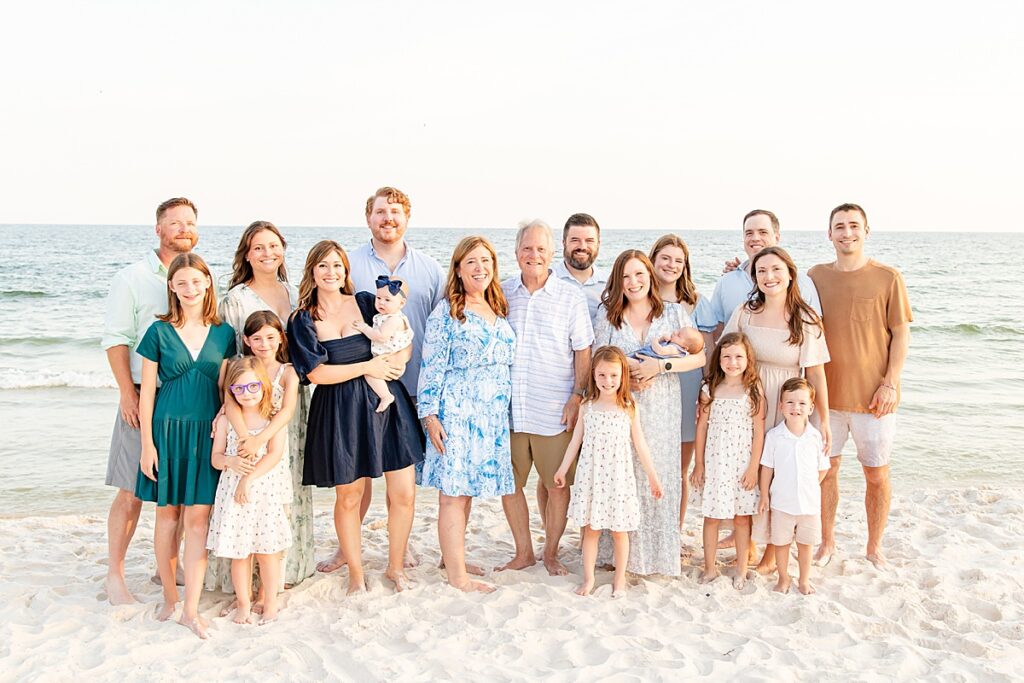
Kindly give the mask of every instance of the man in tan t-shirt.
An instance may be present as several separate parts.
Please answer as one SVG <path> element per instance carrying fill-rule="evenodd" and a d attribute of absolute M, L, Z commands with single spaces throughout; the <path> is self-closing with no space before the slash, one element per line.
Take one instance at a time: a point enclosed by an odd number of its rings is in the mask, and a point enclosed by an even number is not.
<path fill-rule="evenodd" d="M 835 518 L 838 501 L 838 474 L 843 446 L 852 434 L 866 481 L 865 501 L 868 526 L 867 558 L 878 567 L 886 565 L 881 545 L 890 505 L 889 462 L 895 429 L 895 411 L 899 401 L 900 376 L 908 351 L 912 315 L 903 279 L 897 270 L 870 259 L 863 251 L 869 232 L 866 212 L 857 204 L 842 204 L 831 212 L 828 234 L 835 248 L 836 259 L 833 263 L 815 265 L 808 273 L 815 284 L 821 301 L 825 333 L 831 359 L 824 367 L 828 387 L 832 444 L 831 468 L 822 483 L 822 543 L 814 557 L 818 565 L 827 564 L 835 550 Z"/>

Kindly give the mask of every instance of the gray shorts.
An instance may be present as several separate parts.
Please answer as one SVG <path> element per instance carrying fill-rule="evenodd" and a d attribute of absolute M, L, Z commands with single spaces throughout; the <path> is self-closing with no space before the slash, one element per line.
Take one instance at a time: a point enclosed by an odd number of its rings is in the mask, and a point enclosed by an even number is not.
<path fill-rule="evenodd" d="M 136 489 L 137 476 L 140 470 L 141 450 L 141 431 L 127 424 L 118 409 L 111 440 L 105 483 L 112 486 L 134 493 Z"/>
<path fill-rule="evenodd" d="M 845 411 L 830 410 L 830 425 L 832 433 L 832 458 L 841 455 L 844 446 L 851 436 L 855 444 L 857 457 L 860 463 L 867 467 L 881 467 L 889 464 L 894 440 L 896 423 L 896 414 L 892 413 L 876 419 L 871 413 L 857 413 Z"/>

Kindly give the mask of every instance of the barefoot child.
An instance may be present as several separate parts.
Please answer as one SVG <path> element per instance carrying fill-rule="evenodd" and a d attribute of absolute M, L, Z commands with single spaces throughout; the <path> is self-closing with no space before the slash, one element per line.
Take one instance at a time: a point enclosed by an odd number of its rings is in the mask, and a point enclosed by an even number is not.
<path fill-rule="evenodd" d="M 224 471 L 219 482 L 206 545 L 217 557 L 232 558 L 231 569 L 237 603 L 234 621 L 240 624 L 248 623 L 251 615 L 251 557 L 255 555 L 264 587 L 261 625 L 274 621 L 278 611 L 277 599 L 281 570 L 280 553 L 291 545 L 292 538 L 287 515 L 272 473 L 282 459 L 287 431 L 279 430 L 265 446 L 261 446 L 252 461 L 252 470 L 245 475 L 230 467 L 232 459 L 237 461 L 239 436 L 226 416 L 217 418 L 212 460 L 214 467 Z M 244 357 L 229 364 L 226 379 L 232 399 L 239 407 L 247 435 L 258 435 L 268 427 L 273 410 L 271 382 L 261 361 L 251 357 Z"/>
<path fill-rule="evenodd" d="M 774 590 L 786 593 L 791 584 L 788 568 L 790 547 L 795 535 L 798 551 L 799 575 L 799 591 L 805 595 L 815 592 L 810 580 L 810 572 L 813 546 L 821 541 L 821 499 L 820 484 L 830 467 L 829 458 L 824 454 L 822 434 L 807 421 L 814 407 L 815 389 L 805 378 L 795 377 L 783 383 L 780 395 L 779 409 L 785 420 L 767 433 L 761 460 L 759 514 L 771 510 L 770 544 L 774 547 L 779 578 Z"/>
<path fill-rule="evenodd" d="M 168 313 L 151 325 L 137 349 L 143 360 L 140 406 L 142 453 L 135 496 L 157 504 L 154 546 L 163 593 L 163 603 L 156 616 L 163 622 L 173 614 L 178 598 L 175 576 L 178 551 L 177 523 L 182 516 L 185 530 L 184 538 L 185 602 L 179 622 L 204 639 L 208 623 L 197 613 L 207 561 L 206 539 L 210 508 L 214 501 L 220 472 L 211 465 L 211 424 L 221 405 L 221 388 L 227 359 L 235 354 L 235 331 L 219 319 L 213 283 L 204 260 L 192 253 L 176 256 L 168 270 Z M 158 377 L 162 385 L 156 393 Z"/>
<path fill-rule="evenodd" d="M 632 353 L 629 357 L 638 360 L 642 360 L 641 356 L 657 358 L 678 358 L 700 352 L 704 347 L 704 342 L 701 333 L 695 328 L 682 328 L 674 331 L 669 335 L 665 335 Z"/>
<path fill-rule="evenodd" d="M 600 530 L 610 530 L 614 546 L 615 571 L 612 597 L 620 597 L 626 589 L 625 575 L 629 552 L 628 531 L 637 530 L 641 521 L 633 452 L 645 472 L 653 498 L 660 499 L 663 493 L 642 432 L 637 409 L 629 389 L 627 359 L 621 350 L 612 346 L 602 346 L 594 353 L 589 381 L 570 442 L 561 465 L 554 476 L 555 486 L 565 487 L 567 473 L 574 459 L 580 454 L 568 515 L 583 529 L 583 582 L 574 592 L 586 596 L 592 591 Z"/>
<path fill-rule="evenodd" d="M 716 565 L 719 526 L 722 520 L 733 519 L 735 544 L 738 559 L 733 584 L 736 589 L 743 589 L 747 579 L 747 567 L 743 559 L 747 558 L 751 535 L 751 516 L 756 512 L 758 500 L 757 482 L 758 468 L 764 437 L 765 404 L 751 346 L 746 336 L 740 332 L 723 335 L 712 355 L 710 372 L 701 389 L 696 436 L 696 464 L 690 480 L 695 490 L 699 490 L 703 517 L 704 570 L 698 583 L 709 583 L 720 575 Z"/>
<path fill-rule="evenodd" d="M 390 354 L 401 350 L 411 345 L 413 338 L 413 333 L 408 320 L 401 310 L 407 302 L 408 292 L 408 285 L 400 280 L 393 280 L 381 274 L 376 280 L 377 291 L 375 305 L 378 312 L 373 318 L 373 327 L 368 326 L 361 320 L 354 321 L 353 326 L 372 341 L 371 351 L 374 356 Z M 365 375 L 365 380 L 380 399 L 376 412 L 384 412 L 395 399 L 388 388 L 385 380 Z"/>

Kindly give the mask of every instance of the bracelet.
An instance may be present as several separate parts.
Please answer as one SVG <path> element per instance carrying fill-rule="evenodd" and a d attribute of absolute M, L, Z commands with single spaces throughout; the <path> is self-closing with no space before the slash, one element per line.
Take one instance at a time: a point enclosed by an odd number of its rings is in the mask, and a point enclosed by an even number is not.
<path fill-rule="evenodd" d="M 893 391 L 896 391 L 896 387 L 894 385 L 883 382 L 879 385 L 886 388 L 887 388 Z"/>

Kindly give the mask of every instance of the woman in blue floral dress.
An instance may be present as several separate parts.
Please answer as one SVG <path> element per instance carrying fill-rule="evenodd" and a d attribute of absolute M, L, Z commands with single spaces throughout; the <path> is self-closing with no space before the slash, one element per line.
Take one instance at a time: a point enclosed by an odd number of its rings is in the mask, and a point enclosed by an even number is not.
<path fill-rule="evenodd" d="M 439 539 L 449 584 L 464 591 L 492 592 L 495 587 L 469 578 L 465 560 L 465 534 L 472 498 L 501 496 L 515 492 L 510 450 L 508 416 L 511 391 L 510 367 L 514 357 L 515 335 L 506 320 L 507 303 L 501 289 L 495 250 L 485 238 L 476 236 L 463 239 L 454 250 L 446 286 L 446 299 L 435 308 L 427 321 L 418 389 L 418 411 L 428 435 L 420 483 L 439 489 Z"/>

